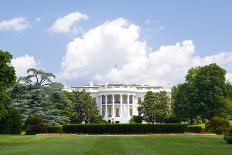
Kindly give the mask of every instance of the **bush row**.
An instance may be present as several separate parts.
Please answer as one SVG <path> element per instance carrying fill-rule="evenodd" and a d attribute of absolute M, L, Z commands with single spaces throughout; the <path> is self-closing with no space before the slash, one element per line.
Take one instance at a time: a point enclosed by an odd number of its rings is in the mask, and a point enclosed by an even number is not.
<path fill-rule="evenodd" d="M 198 133 L 202 132 L 203 130 L 202 126 L 198 125 L 191 125 L 187 126 L 186 132 L 187 130 L 187 132 Z"/>
<path fill-rule="evenodd" d="M 62 126 L 48 126 L 47 130 L 49 134 L 50 133 L 62 133 L 63 131 L 63 130 Z"/>
<path fill-rule="evenodd" d="M 183 124 L 173 124 L 169 123 L 171 124 L 67 124 L 63 126 L 63 130 L 65 133 L 69 133 L 88 134 L 134 134 L 153 133 L 183 133 L 186 131 L 187 127 L 187 125 Z"/>

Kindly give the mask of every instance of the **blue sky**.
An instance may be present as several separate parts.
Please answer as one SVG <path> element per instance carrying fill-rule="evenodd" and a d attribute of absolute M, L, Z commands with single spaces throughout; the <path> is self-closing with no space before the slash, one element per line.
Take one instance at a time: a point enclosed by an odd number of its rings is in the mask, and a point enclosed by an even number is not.
<path fill-rule="evenodd" d="M 148 0 L 144 1 L 120 0 L 114 1 L 101 0 L 97 1 L 83 0 L 61 0 L 57 1 L 53 0 L 49 1 L 42 0 L 38 1 L 24 0 L 19 1 L 7 0 L 1 0 L 0 21 L 12 19 L 16 17 L 25 17 L 29 23 L 28 27 L 19 32 L 12 30 L 0 31 L 0 49 L 11 52 L 14 56 L 14 58 L 21 57 L 25 55 L 30 55 L 39 63 L 39 67 L 58 74 L 62 72 L 62 59 L 67 53 L 67 44 L 71 42 L 76 38 L 82 38 L 86 32 L 108 21 L 112 21 L 120 17 L 126 19 L 129 24 L 135 24 L 140 28 L 139 33 L 139 41 L 146 42 L 146 46 L 152 49 L 150 52 L 148 49 L 147 53 L 159 50 L 160 46 L 166 45 L 170 46 L 186 40 L 191 40 L 194 45 L 194 55 L 203 59 L 208 56 L 219 54 L 221 52 L 227 52 L 230 54 L 232 50 L 232 46 L 231 42 L 232 38 L 232 1 L 225 0 L 217 1 L 203 0 L 191 1 L 175 0 L 171 1 L 165 0 L 160 1 Z M 52 33 L 49 29 L 59 17 L 60 18 L 74 12 L 79 12 L 87 15 L 89 19 L 78 23 L 74 26 L 81 28 L 81 31 L 76 33 Z M 93 78 L 93 74 L 84 76 L 74 76 L 75 80 L 63 80 L 72 85 L 75 84 L 83 84 L 90 80 L 97 80 Z M 170 83 L 175 83 L 182 80 L 177 78 L 175 81 L 166 81 Z M 115 80 L 124 82 L 122 80 L 128 81 L 121 77 Z M 122 62 L 120 70 L 128 62 Z M 222 66 L 228 67 L 231 64 L 222 64 Z M 149 75 L 148 81 L 152 83 L 150 79 L 153 75 Z M 230 72 L 230 66 L 227 71 Z M 95 74 L 98 73 L 94 70 Z"/>

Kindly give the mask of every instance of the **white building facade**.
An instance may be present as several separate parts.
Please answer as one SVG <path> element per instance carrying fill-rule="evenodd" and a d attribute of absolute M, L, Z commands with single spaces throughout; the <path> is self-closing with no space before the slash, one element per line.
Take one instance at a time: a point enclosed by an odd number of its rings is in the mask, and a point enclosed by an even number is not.
<path fill-rule="evenodd" d="M 167 92 L 170 97 L 171 93 L 171 89 L 157 86 L 142 85 L 132 84 L 134 85 L 118 84 L 104 84 L 106 85 L 100 84 L 95 85 L 93 84 L 89 84 L 91 85 L 84 86 L 72 87 L 73 92 L 74 91 L 83 91 L 90 92 L 90 94 L 96 101 L 97 107 L 99 111 L 100 115 L 102 115 L 104 119 L 110 123 L 114 122 L 115 123 L 128 123 L 132 116 L 134 115 L 138 115 L 138 102 L 139 100 L 143 100 L 145 95 L 148 91 L 156 92 L 165 91 Z"/>

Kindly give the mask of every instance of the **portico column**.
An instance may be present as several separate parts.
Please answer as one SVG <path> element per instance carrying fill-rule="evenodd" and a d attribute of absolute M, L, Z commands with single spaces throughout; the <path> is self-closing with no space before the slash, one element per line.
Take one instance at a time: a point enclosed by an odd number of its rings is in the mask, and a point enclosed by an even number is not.
<path fill-rule="evenodd" d="M 112 116 L 114 119 L 115 115 L 115 111 L 114 98 L 114 93 L 112 96 Z"/>
<path fill-rule="evenodd" d="M 103 107 L 102 102 L 102 94 L 100 97 L 100 115 L 103 116 L 102 111 Z"/>
<path fill-rule="evenodd" d="M 120 117 L 122 117 L 122 94 L 120 94 Z"/>
<path fill-rule="evenodd" d="M 105 97 L 105 118 L 108 117 L 107 106 L 108 102 L 107 104 L 107 94 Z"/>
<path fill-rule="evenodd" d="M 132 115 L 135 115 L 135 99 L 134 98 L 135 96 L 133 94 L 132 99 Z"/>
<path fill-rule="evenodd" d="M 128 117 L 130 117 L 130 113 L 129 104 L 129 95 L 127 95 L 127 109 Z"/>

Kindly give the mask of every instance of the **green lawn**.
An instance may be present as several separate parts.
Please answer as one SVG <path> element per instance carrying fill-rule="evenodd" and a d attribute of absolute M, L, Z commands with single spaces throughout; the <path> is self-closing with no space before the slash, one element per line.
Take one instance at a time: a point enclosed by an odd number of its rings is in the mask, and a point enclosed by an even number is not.
<path fill-rule="evenodd" d="M 160 135 L 138 136 L 89 136 L 67 135 L 60 135 L 26 136 L 18 136 L 0 135 L 0 155 L 68 155 L 92 154 L 107 155 L 124 155 L 183 155 L 232 155 L 232 145 L 228 144 L 223 141 L 222 136 L 187 135 Z"/>

